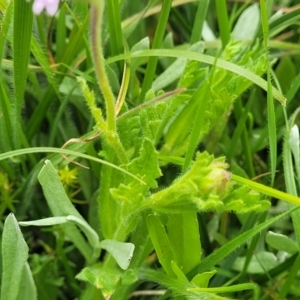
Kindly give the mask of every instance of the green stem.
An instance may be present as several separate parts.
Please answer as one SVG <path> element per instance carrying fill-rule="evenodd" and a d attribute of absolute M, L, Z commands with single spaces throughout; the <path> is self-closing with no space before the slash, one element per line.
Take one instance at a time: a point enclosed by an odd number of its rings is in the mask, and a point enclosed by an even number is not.
<path fill-rule="evenodd" d="M 91 13 L 90 34 L 91 48 L 96 77 L 99 86 L 104 98 L 106 107 L 106 114 L 108 130 L 111 131 L 116 132 L 115 102 L 115 97 L 110 86 L 109 82 L 108 77 L 105 70 L 105 62 L 102 51 L 102 42 L 101 37 L 102 23 L 104 7 L 104 0 L 94 1 L 91 5 Z"/>

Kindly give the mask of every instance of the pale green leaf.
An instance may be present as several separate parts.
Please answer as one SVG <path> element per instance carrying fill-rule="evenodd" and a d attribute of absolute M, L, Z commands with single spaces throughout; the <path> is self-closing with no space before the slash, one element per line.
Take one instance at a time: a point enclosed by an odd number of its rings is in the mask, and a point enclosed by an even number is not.
<path fill-rule="evenodd" d="M 28 258 L 28 247 L 24 239 L 15 216 L 11 212 L 5 220 L 2 238 L 2 272 L 1 295 L 1 299 L 9 300 L 13 300 L 18 299 L 18 295 L 23 275 L 24 270 L 26 262 Z"/>
<path fill-rule="evenodd" d="M 254 255 L 253 255 L 251 259 L 247 269 L 247 273 L 252 274 L 263 274 L 268 271 L 277 266 L 278 262 L 276 257 L 273 253 L 269 252 L 260 252 Z M 234 263 L 232 267 L 235 270 L 240 272 L 243 270 L 246 258 L 247 257 L 238 257 Z"/>
<path fill-rule="evenodd" d="M 126 243 L 120 242 L 113 240 L 109 240 L 107 239 L 100 242 L 100 246 L 103 250 L 104 249 L 110 253 L 114 258 L 118 264 L 123 270 L 127 270 L 130 264 L 131 258 L 132 258 L 135 246 L 131 243 Z"/>
<path fill-rule="evenodd" d="M 266 243 L 275 249 L 279 251 L 284 251 L 288 253 L 293 254 L 299 251 L 297 244 L 288 237 L 285 235 L 269 231 L 266 236 Z"/>

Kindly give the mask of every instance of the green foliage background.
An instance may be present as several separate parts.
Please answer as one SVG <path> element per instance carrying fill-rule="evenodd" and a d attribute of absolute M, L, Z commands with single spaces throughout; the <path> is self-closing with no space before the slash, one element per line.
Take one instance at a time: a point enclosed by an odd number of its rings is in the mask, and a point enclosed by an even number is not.
<path fill-rule="evenodd" d="M 32 14 L 32 2 L 20 0 L 0 1 L 0 47 L 1 61 L 0 84 L 0 184 L 1 264 L 1 300 L 29 299 L 161 299 L 299 299 L 300 236 L 299 193 L 300 163 L 298 120 L 299 74 L 299 26 L 300 12 L 298 1 L 286 0 L 277 1 L 173 0 L 126 1 L 122 0 L 98 1 L 63 1 L 55 17 Z"/>

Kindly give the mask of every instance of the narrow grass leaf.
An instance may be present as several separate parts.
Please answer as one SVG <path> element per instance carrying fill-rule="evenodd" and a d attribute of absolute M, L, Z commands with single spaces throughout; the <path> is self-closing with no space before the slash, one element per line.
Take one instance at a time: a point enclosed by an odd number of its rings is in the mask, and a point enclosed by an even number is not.
<path fill-rule="evenodd" d="M 210 0 L 201 0 L 203 1 L 199 1 L 195 18 L 191 35 L 190 42 L 192 44 L 193 44 L 201 40 L 202 32 L 206 16 Z"/>
<path fill-rule="evenodd" d="M 19 225 L 24 226 L 51 226 L 55 225 L 64 224 L 68 222 L 73 222 L 84 232 L 92 247 L 95 248 L 99 249 L 99 238 L 97 234 L 93 228 L 83 219 L 75 216 L 69 215 L 67 216 L 60 216 L 47 218 L 33 221 L 25 221 L 19 222 Z"/>
<path fill-rule="evenodd" d="M 266 221 L 243 233 L 230 241 L 220 248 L 215 251 L 204 259 L 202 261 L 199 266 L 195 268 L 188 274 L 190 279 L 198 274 L 213 269 L 214 266 L 222 261 L 222 260 L 257 234 L 267 228 L 274 223 L 288 216 L 295 211 L 300 208 L 299 206 L 281 214 Z"/>
<path fill-rule="evenodd" d="M 20 132 L 21 130 L 21 108 L 23 103 L 26 81 L 28 66 L 29 57 L 30 51 L 30 46 L 32 27 L 33 18 L 32 9 L 32 3 L 22 0 L 14 0 L 14 12 L 13 35 L 13 62 L 14 85 L 15 101 L 13 106 L 14 110 L 13 129 L 13 140 L 15 148 L 20 148 L 20 144 L 21 136 Z"/>
<path fill-rule="evenodd" d="M 109 64 L 117 61 L 126 59 L 131 56 L 132 58 L 139 57 L 155 56 L 160 57 L 173 57 L 177 58 L 182 57 L 191 60 L 199 61 L 211 65 L 216 65 L 216 66 L 232 72 L 241 76 L 247 79 L 253 83 L 259 86 L 267 92 L 268 86 L 267 82 L 259 76 L 244 68 L 233 63 L 220 59 L 216 61 L 215 57 L 203 54 L 185 50 L 163 49 L 152 49 L 150 50 L 143 50 L 134 52 L 130 54 L 125 54 L 114 57 L 107 59 L 107 63 Z M 272 87 L 272 93 L 274 98 L 279 101 L 282 105 L 286 105 L 286 99 L 284 95 L 280 91 L 274 87 Z"/>
<path fill-rule="evenodd" d="M 117 0 L 106 1 L 107 10 L 108 26 L 110 35 L 109 38 L 110 38 L 111 52 L 112 55 L 116 55 L 122 53 L 123 49 L 123 40 L 121 24 L 120 9 L 119 1 Z"/>
<path fill-rule="evenodd" d="M 145 184 L 143 181 L 131 173 L 123 169 L 122 168 L 101 159 L 88 155 L 78 152 L 61 148 L 41 147 L 31 147 L 33 148 L 28 148 L 16 150 L 0 154 L 0 161 L 6 159 L 21 155 L 23 155 L 33 153 L 56 153 L 68 155 L 71 155 L 75 157 L 80 157 L 93 161 L 109 166 L 118 170 L 135 179 L 143 184 Z"/>
<path fill-rule="evenodd" d="M 300 198 L 295 196 L 291 194 L 286 193 L 264 185 L 253 181 L 248 179 L 243 178 L 239 176 L 232 174 L 232 179 L 239 183 L 247 185 L 250 188 L 258 192 L 268 196 L 273 197 L 277 199 L 283 200 L 292 204 L 299 205 L 300 205 Z"/>
<path fill-rule="evenodd" d="M 164 227 L 160 221 L 157 217 L 153 215 L 149 215 L 147 218 L 147 226 L 150 237 L 158 257 L 160 263 L 163 267 L 168 276 L 174 276 L 174 273 L 171 266 L 171 261 L 175 259 L 174 258 L 173 250 Z"/>
<path fill-rule="evenodd" d="M 152 48 L 156 49 L 161 47 L 169 15 L 172 3 L 172 0 L 167 0 L 163 1 L 159 19 L 154 38 Z M 149 57 L 145 76 L 144 78 L 141 92 L 139 96 L 139 103 L 143 103 L 144 101 L 145 96 L 147 92 L 151 87 L 154 77 L 158 60 L 158 56 L 151 56 L 153 57 Z"/>
<path fill-rule="evenodd" d="M 228 12 L 227 7 L 226 0 L 215 0 L 216 9 L 217 17 L 222 44 L 222 45 L 224 49 L 230 39 L 230 25 L 228 16 Z"/>
<path fill-rule="evenodd" d="M 268 11 L 266 5 L 266 0 L 260 0 L 261 10 L 261 15 L 263 36 L 264 48 L 267 64 L 267 96 L 268 118 L 269 142 L 270 159 L 271 175 L 271 185 L 274 184 L 276 168 L 277 160 L 277 141 L 276 124 L 276 120 L 274 104 L 272 92 L 271 73 L 271 67 L 269 61 L 269 42 L 268 44 L 269 36 Z"/>

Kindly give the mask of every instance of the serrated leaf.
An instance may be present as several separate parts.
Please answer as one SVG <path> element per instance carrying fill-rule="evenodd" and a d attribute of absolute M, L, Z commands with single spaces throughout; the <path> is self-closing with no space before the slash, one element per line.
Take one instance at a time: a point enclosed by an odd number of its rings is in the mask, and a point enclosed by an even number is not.
<path fill-rule="evenodd" d="M 121 202 L 132 203 L 132 207 L 128 205 L 128 213 L 132 213 L 131 208 L 133 207 L 137 207 L 142 200 L 149 188 L 157 188 L 157 183 L 155 179 L 161 175 L 160 169 L 158 165 L 158 158 L 156 150 L 152 142 L 148 139 L 144 139 L 140 152 L 139 156 L 131 161 L 126 167 L 127 170 L 138 176 L 146 183 L 145 185 L 135 182 L 128 177 L 126 178 L 125 182 L 121 184 L 118 188 L 111 189 L 110 191 L 115 200 L 121 203 Z"/>
<path fill-rule="evenodd" d="M 283 251 L 288 253 L 293 254 L 299 251 L 299 249 L 296 243 L 286 236 L 282 234 L 277 233 L 270 231 L 267 234 L 265 239 L 267 244 L 279 251 Z"/>
<path fill-rule="evenodd" d="M 113 294 L 116 288 L 120 285 L 126 286 L 131 284 L 138 280 L 134 270 L 130 269 L 125 271 L 123 271 L 116 267 L 112 267 L 106 268 L 100 263 L 83 269 L 76 277 L 76 279 L 88 282 L 94 285 L 96 288 L 101 289 L 104 296 L 107 297 Z"/>
<path fill-rule="evenodd" d="M 215 159 L 206 152 L 198 153 L 196 160 L 188 171 L 181 177 L 175 180 L 171 186 L 152 195 L 142 204 L 142 208 L 150 208 L 159 211 L 172 213 L 192 210 L 197 211 L 237 211 L 243 213 L 251 211 L 264 210 L 268 208 L 270 204 L 266 201 L 261 201 L 258 193 L 250 190 L 247 186 L 240 187 L 230 180 L 231 174 L 226 170 L 228 166 L 222 157 Z"/>

